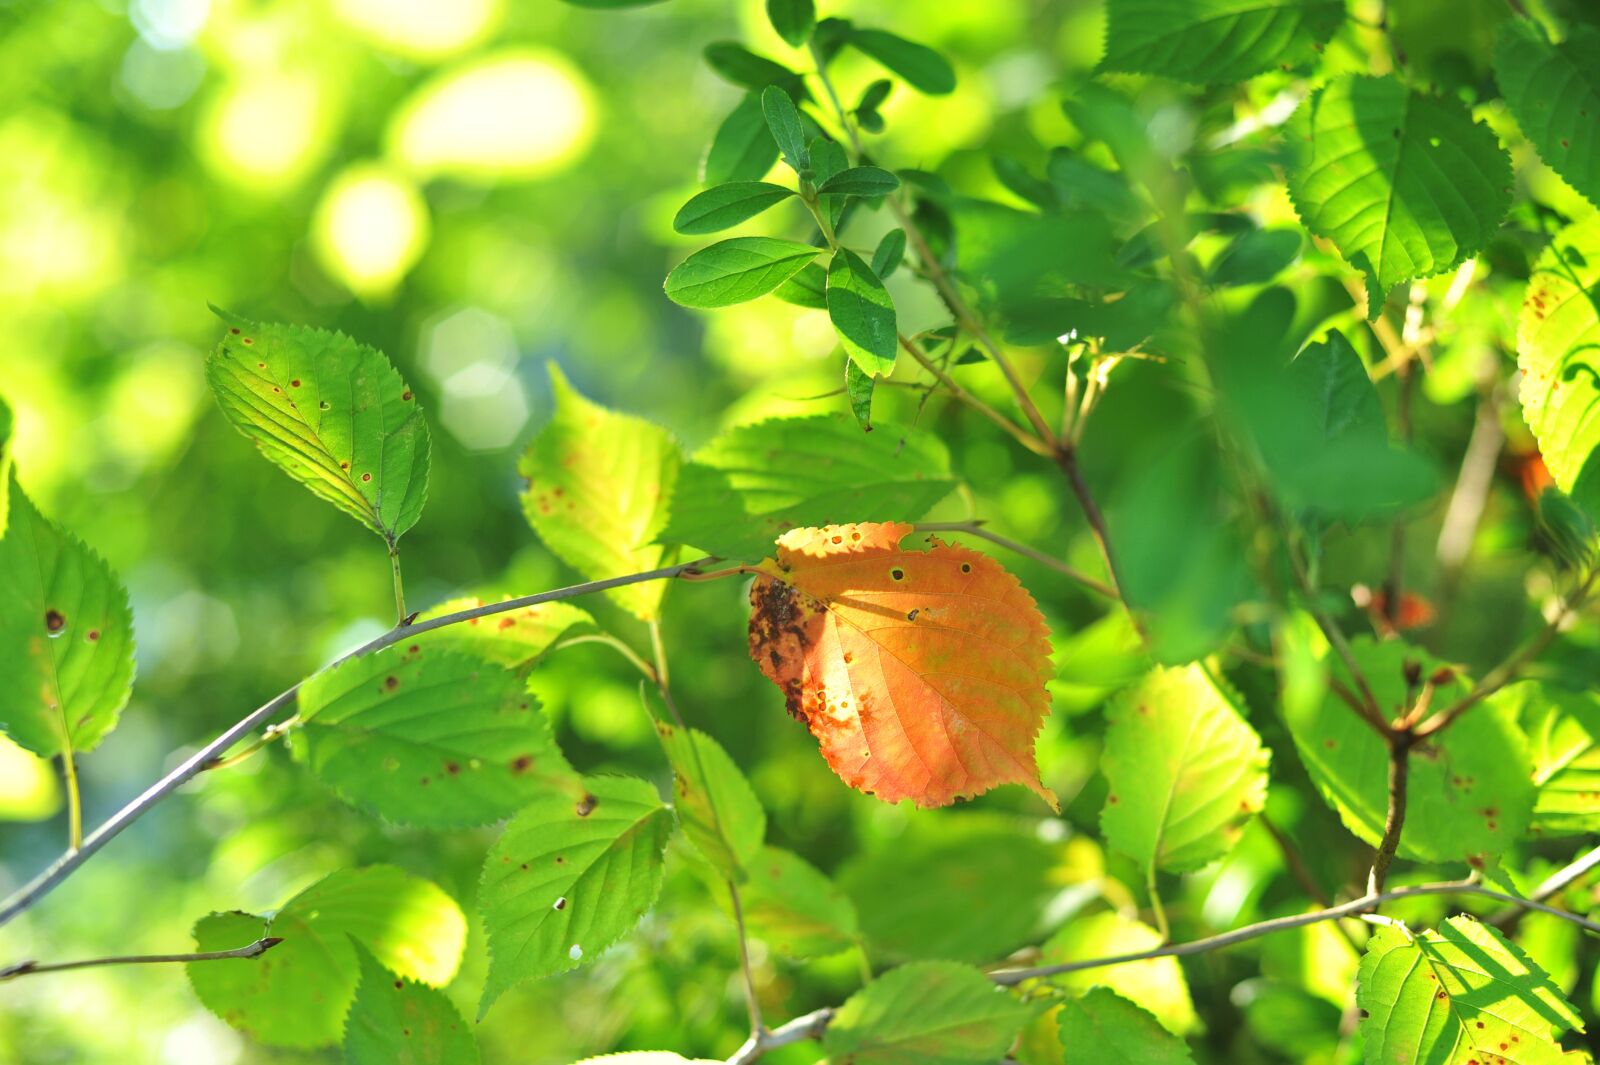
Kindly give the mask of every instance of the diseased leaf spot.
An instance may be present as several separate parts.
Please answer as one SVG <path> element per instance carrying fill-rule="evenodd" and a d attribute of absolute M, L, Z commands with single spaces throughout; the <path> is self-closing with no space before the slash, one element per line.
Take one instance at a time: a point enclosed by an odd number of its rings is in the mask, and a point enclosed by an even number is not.
<path fill-rule="evenodd" d="M 362 474 L 361 479 L 363 483 L 369 483 L 372 479 L 372 474 L 369 472 Z"/>
<path fill-rule="evenodd" d="M 588 817 L 598 805 L 598 798 L 592 794 L 585 794 L 577 803 L 575 807 L 575 811 L 578 817 L 583 818 Z"/>
<path fill-rule="evenodd" d="M 52 635 L 58 635 L 63 631 L 66 625 L 66 620 L 63 614 L 57 610 L 53 608 L 47 610 L 44 616 L 45 630 Z"/>
<path fill-rule="evenodd" d="M 898 567 L 891 570 L 891 578 L 896 581 L 902 581 L 905 577 L 905 571 Z"/>
<path fill-rule="evenodd" d="M 534 765 L 534 760 L 532 754 L 524 754 L 515 758 L 510 764 L 511 771 L 516 774 L 521 774 L 527 772 Z"/>
<path fill-rule="evenodd" d="M 397 677 L 393 675 L 387 675 L 383 682 L 385 689 L 392 692 L 397 689 L 399 685 L 399 681 Z"/>

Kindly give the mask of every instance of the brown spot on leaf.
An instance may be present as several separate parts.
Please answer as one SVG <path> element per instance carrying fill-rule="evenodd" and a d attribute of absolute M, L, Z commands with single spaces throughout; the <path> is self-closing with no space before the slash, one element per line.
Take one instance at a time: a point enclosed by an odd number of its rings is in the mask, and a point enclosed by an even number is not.
<path fill-rule="evenodd" d="M 589 816 L 598 805 L 598 800 L 594 795 L 586 793 L 583 797 L 579 799 L 575 806 L 575 812 L 580 818 Z"/>
<path fill-rule="evenodd" d="M 63 614 L 57 610 L 53 608 L 47 610 L 44 616 L 44 621 L 47 632 L 52 633 L 59 633 L 65 628 L 66 620 Z"/>

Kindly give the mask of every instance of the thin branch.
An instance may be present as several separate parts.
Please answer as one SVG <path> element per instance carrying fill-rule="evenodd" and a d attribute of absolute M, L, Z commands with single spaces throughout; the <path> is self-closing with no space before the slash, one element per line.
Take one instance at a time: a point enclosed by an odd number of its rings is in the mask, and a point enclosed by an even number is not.
<path fill-rule="evenodd" d="M 996 970 L 987 974 L 994 983 L 1007 988 L 1026 981 L 1167 957 L 1195 956 L 1273 934 L 1373 912 L 1383 903 L 1409 898 L 1444 895 L 1467 895 L 1503 901 L 1517 908 L 1545 913 L 1600 934 L 1600 924 L 1583 916 L 1550 906 L 1535 898 L 1523 898 L 1488 888 L 1474 881 L 1446 881 L 1407 886 L 1378 893 L 1369 893 L 1344 903 L 1314 911 L 1269 919 L 1208 937 L 1139 952 L 1041 966 Z M 821 1038 L 836 1011 L 831 1006 L 804 1015 L 747 1042 L 725 1065 L 750 1065 L 768 1051 L 797 1042 Z M 1550 878 L 1546 883 L 1559 880 L 1563 885 L 1600 864 L 1600 848 L 1596 848 Z"/>
<path fill-rule="evenodd" d="M 914 528 L 919 532 L 952 532 L 974 536 L 1021 555 L 1062 574 L 1075 583 L 1099 595 L 1114 600 L 1118 598 L 1115 589 L 1104 583 L 1086 575 L 1054 557 L 1027 545 L 989 531 L 978 521 L 940 522 L 917 523 Z"/>
<path fill-rule="evenodd" d="M 0 926 L 29 909 L 138 818 L 193 777 L 246 736 L 285 713 L 294 703 L 300 686 L 298 682 L 235 723 L 114 814 L 84 840 L 82 846 L 63 855 L 0 906 Z M 716 559 L 707 558 L 658 569 L 571 586 L 480 606 L 395 628 L 337 659 L 333 665 L 434 630 L 480 618 L 555 601 L 570 599 L 618 587 L 694 574 Z"/>
<path fill-rule="evenodd" d="M 1324 908 L 1332 906 L 1332 900 L 1315 876 L 1300 850 L 1291 837 L 1263 811 L 1256 816 L 1258 821 L 1277 846 L 1291 876 L 1312 901 Z M 1360 955 L 1362 948 L 1344 922 L 1334 922 L 1334 927 L 1355 953 Z"/>
<path fill-rule="evenodd" d="M 1555 639 L 1565 621 L 1584 604 L 1600 574 L 1600 566 L 1589 572 L 1574 591 L 1566 597 L 1551 619 L 1536 633 L 1481 679 L 1467 695 L 1421 723 L 1414 733 L 1420 739 L 1447 728 L 1473 707 L 1516 679 L 1525 667 L 1540 655 Z"/>
<path fill-rule="evenodd" d="M 1055 447 L 1054 456 L 1058 466 L 1065 476 L 1095 537 L 1114 589 L 1120 599 L 1122 585 L 1115 562 L 1110 536 L 1106 523 L 1077 461 L 1077 450 L 1072 444 L 1060 444 Z"/>
<path fill-rule="evenodd" d="M 1388 799 L 1384 833 L 1376 852 L 1368 877 L 1367 894 L 1374 897 L 1383 891 L 1390 865 L 1397 852 L 1407 813 L 1409 765 L 1410 754 L 1414 739 L 1410 731 L 1394 731 L 1389 737 L 1389 756 L 1387 782 Z"/>
<path fill-rule="evenodd" d="M 1306 601 L 1307 609 L 1349 673 L 1359 692 L 1360 700 L 1352 700 L 1351 705 L 1365 721 L 1381 735 L 1387 738 L 1389 729 L 1370 684 L 1360 668 L 1350 644 L 1337 624 L 1317 602 L 1317 592 L 1311 582 L 1303 562 L 1291 545 L 1287 548 L 1292 570 Z"/>
<path fill-rule="evenodd" d="M 1541 902 L 1557 894 L 1600 865 L 1600 847 L 1596 847 L 1545 879 L 1527 897 L 1532 900 Z M 1517 920 L 1527 911 L 1513 906 L 1491 919 L 1490 923 L 1507 930 L 1513 927 Z"/>
<path fill-rule="evenodd" d="M 953 399 L 969 407 L 1011 435 L 1026 448 L 1036 454 L 1046 457 L 1052 453 L 1050 447 L 977 397 L 963 388 L 946 372 L 923 353 L 912 341 L 901 335 L 899 341 L 901 347 L 934 376 Z"/>
<path fill-rule="evenodd" d="M 116 956 L 57 963 L 22 962 L 0 969 L 0 983 L 23 976 L 104 966 L 194 962 L 233 959 L 252 959 L 262 955 L 283 941 L 281 937 L 265 937 L 245 946 L 228 950 L 192 953 Z"/>

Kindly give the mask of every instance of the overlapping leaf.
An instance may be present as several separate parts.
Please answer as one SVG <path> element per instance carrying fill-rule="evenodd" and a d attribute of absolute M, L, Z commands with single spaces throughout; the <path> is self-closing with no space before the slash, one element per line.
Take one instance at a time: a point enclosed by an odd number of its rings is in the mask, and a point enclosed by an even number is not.
<path fill-rule="evenodd" d="M 1152 1013 L 1168 1031 L 1181 1035 L 1200 1026 L 1185 977 L 1176 957 L 1161 957 L 1109 967 L 1050 977 L 1052 984 L 1079 991 L 1102 985 Z M 1100 912 L 1071 920 L 1046 942 L 1041 952 L 1044 963 L 1053 964 L 1128 954 L 1155 949 L 1165 942 L 1154 928 L 1113 912 Z"/>
<path fill-rule="evenodd" d="M 1474 122 L 1464 105 L 1452 99 L 1409 90 L 1393 75 L 1382 78 L 1346 76 L 1319 89 L 1301 108 L 1289 126 L 1286 142 L 1292 153 L 1288 188 L 1302 220 L 1312 231 L 1331 240 L 1348 262 L 1367 276 L 1368 314 L 1376 316 L 1387 293 L 1398 283 L 1448 270 L 1484 247 L 1505 214 L 1510 198 L 1511 162 L 1490 128 Z"/>
<path fill-rule="evenodd" d="M 1535 801 L 1527 743 L 1507 707 L 1484 704 L 1414 749 L 1410 761 L 1407 814 L 1398 854 L 1429 862 L 1479 861 L 1503 853 L 1526 831 Z M 1302 694 L 1283 703 L 1290 731 L 1313 782 L 1350 831 L 1373 846 L 1382 838 L 1388 806 L 1388 760 L 1386 742 L 1345 702 L 1357 690 L 1341 665 L 1334 663 L 1333 674 L 1339 689 L 1323 683 L 1321 700 Z M 1408 706 L 1408 675 L 1414 672 L 1434 685 L 1433 706 L 1443 707 L 1466 692 L 1465 680 L 1425 653 L 1396 640 L 1380 643 L 1363 637 L 1352 642 L 1355 657 L 1386 720 L 1398 717 Z"/>
<path fill-rule="evenodd" d="M 574 628 L 593 625 L 593 620 L 587 611 L 567 601 L 553 601 L 444 627 L 421 635 L 418 639 L 423 647 L 457 652 L 482 658 L 514 670 L 526 670 L 558 640 Z M 483 606 L 482 598 L 467 597 L 444 602 L 420 614 L 418 620 L 423 621 Z"/>
<path fill-rule="evenodd" d="M 529 522 L 551 551 L 589 579 L 602 579 L 653 569 L 661 564 L 662 548 L 653 543 L 664 525 L 681 460 L 677 445 L 665 430 L 649 422 L 602 408 L 578 393 L 553 363 L 550 370 L 555 409 L 552 419 L 530 443 L 518 466 L 527 483 L 521 499 Z M 608 596 L 643 620 L 655 617 L 663 591 L 661 582 L 647 582 L 609 590 Z"/>
<path fill-rule="evenodd" d="M 1460 915 L 1434 930 L 1412 933 L 1393 927 L 1380 928 L 1369 941 L 1358 978 L 1357 995 L 1368 1065 L 1467 1065 L 1472 1062 L 1517 1065 L 1564 1065 L 1572 1060 L 1555 1040 L 1568 1029 L 1583 1030 L 1581 1018 L 1546 974 L 1493 927 Z"/>
<path fill-rule="evenodd" d="M 194 931 L 197 951 L 239 948 L 271 933 L 284 941 L 259 958 L 189 963 L 187 973 L 198 998 L 214 1013 L 251 1038 L 272 1046 L 313 1047 L 338 1042 L 346 1012 L 355 995 L 361 972 L 353 940 L 368 949 L 382 965 L 404 977 L 440 987 L 453 977 L 467 936 L 465 919 L 455 902 L 434 885 L 388 865 L 338 871 L 295 896 L 270 918 L 237 912 L 213 914 L 200 920 Z"/>
<path fill-rule="evenodd" d="M 892 300 L 882 283 L 862 259 L 847 249 L 840 249 L 833 257 L 827 271 L 826 300 L 830 318 L 848 356 L 869 376 L 883 376 L 892 372 L 897 350 L 896 314 Z"/>
<path fill-rule="evenodd" d="M 747 865 L 747 880 L 739 886 L 746 930 L 782 956 L 799 959 L 829 956 L 849 948 L 858 941 L 857 913 L 849 898 L 822 873 L 794 853 L 771 846 L 761 848 Z"/>
<path fill-rule="evenodd" d="M 770 553 L 777 537 L 793 528 L 851 520 L 917 520 L 955 487 L 944 443 L 927 431 L 882 424 L 867 438 L 842 414 L 799 418 L 773 419 L 728 430 L 703 447 L 683 469 L 663 541 L 688 544 L 723 557 L 758 559 Z"/>
<path fill-rule="evenodd" d="M 108 564 L 83 543 L 43 517 L 8 473 L 7 515 L 0 538 L 0 678 L 0 725 L 16 742 L 42 756 L 90 751 L 111 731 L 130 696 L 135 666 L 132 620 L 127 594 Z"/>
<path fill-rule="evenodd" d="M 1523 681 L 1491 696 L 1491 704 L 1502 708 L 1517 721 L 1528 737 L 1533 783 L 1537 793 L 1529 831 L 1545 835 L 1587 834 L 1600 830 L 1600 703 L 1592 693 L 1567 690 L 1536 681 Z"/>
<path fill-rule="evenodd" d="M 1502 25 L 1494 53 L 1494 68 L 1497 82 L 1511 112 L 1544 161 L 1592 203 L 1600 207 L 1600 139 L 1594 126 L 1600 115 L 1600 66 L 1594 59 L 1600 52 L 1600 30 L 1573 20 L 1565 41 L 1551 44 L 1542 27 L 1533 19 L 1509 18 Z"/>
<path fill-rule="evenodd" d="M 747 779 L 719 743 L 699 730 L 679 728 L 660 721 L 656 726 L 674 773 L 674 798 L 678 819 L 690 841 L 725 876 L 743 880 L 746 869 L 763 845 L 767 817 Z"/>
<path fill-rule="evenodd" d="M 821 249 L 793 241 L 768 237 L 751 236 L 729 238 L 692 254 L 670 272 L 665 282 L 666 296 L 684 306 L 702 309 L 718 308 L 749 301 L 776 289 L 815 258 Z"/>
<path fill-rule="evenodd" d="M 343 1047 L 345 1065 L 473 1065 L 480 1061 L 477 1044 L 470 1027 L 443 992 L 427 985 L 397 977 L 358 943 L 355 947 L 361 973 L 357 991 L 345 1021 Z"/>
<path fill-rule="evenodd" d="M 1080 997 L 1064 1002 L 1057 1014 L 1066 1065 L 1084 1065 L 1112 1061 L 1125 1065 L 1192 1065 L 1193 1059 L 1183 1041 L 1165 1029 L 1153 1014 L 1108 988 L 1096 986 Z"/>
<path fill-rule="evenodd" d="M 647 783 L 628 777 L 587 777 L 577 791 L 551 790 L 524 807 L 487 854 L 478 898 L 492 957 L 479 1012 L 480 1018 L 505 991 L 518 982 L 570 969 L 596 957 L 636 924 L 654 902 L 662 882 L 663 851 L 672 827 L 672 815 Z"/>
<path fill-rule="evenodd" d="M 437 827 L 482 824 L 506 817 L 559 782 L 578 782 L 554 743 L 537 700 L 527 692 L 522 675 L 480 657 L 418 643 L 402 643 L 346 661 L 307 680 L 298 694 L 300 726 L 291 736 L 296 752 L 314 772 L 351 803 L 396 823 Z"/>
<path fill-rule="evenodd" d="M 207 377 L 225 415 L 265 456 L 313 491 L 394 544 L 419 519 L 426 498 L 430 455 L 429 433 L 414 395 L 382 353 L 338 333 L 296 325 L 256 323 L 225 314 L 230 329 L 206 361 Z"/>
<path fill-rule="evenodd" d="M 947 962 L 915 962 L 890 971 L 851 997 L 837 1012 L 824 1035 L 823 1046 L 833 1060 L 861 1065 L 987 1065 L 1000 1059 L 1029 1017 L 1031 1010 L 994 985 L 978 970 Z"/>
<path fill-rule="evenodd" d="M 1238 694 L 1220 689 L 1200 666 L 1157 669 L 1109 703 L 1106 712 L 1106 737 L 1102 767 L 1111 787 L 1100 820 L 1107 841 L 1148 869 L 1186 871 L 1198 868 L 1232 850 L 1245 824 L 1265 804 L 1269 755 L 1256 733 L 1241 715 Z"/>
<path fill-rule="evenodd" d="M 1294 67 L 1310 61 L 1345 20 L 1344 0 L 1111 0 L 1107 5 L 1107 41 L 1102 70 L 1152 74 L 1192 82 L 1209 84 L 1238 81 L 1277 67 Z"/>
<path fill-rule="evenodd" d="M 1520 400 L 1524 418 L 1538 442 L 1541 456 L 1557 486 L 1569 494 L 1593 518 L 1600 517 L 1600 467 L 1591 460 L 1600 441 L 1600 419 L 1593 416 L 1600 399 L 1600 301 L 1595 292 L 1600 283 L 1600 217 L 1592 217 L 1561 230 L 1538 260 L 1529 282 L 1518 325 L 1518 363 L 1521 370 Z"/>
<path fill-rule="evenodd" d="M 713 186 L 735 181 L 756 181 L 766 174 L 778 158 L 779 150 L 766 124 L 758 94 L 750 93 L 736 106 L 719 127 L 708 150 L 703 167 L 703 182 Z"/>
<path fill-rule="evenodd" d="M 1031 596 L 995 560 L 978 552 L 930 539 L 927 551 L 906 550 L 899 545 L 913 527 L 898 523 L 868 523 L 793 530 L 779 540 L 776 560 L 765 561 L 751 591 L 750 650 L 761 669 L 784 693 L 790 713 L 808 724 L 829 766 L 850 786 L 892 803 L 909 798 L 923 806 L 941 806 L 1009 782 L 1028 786 L 1055 808 L 1056 798 L 1039 780 L 1033 747 L 1050 701 L 1044 685 L 1050 674 L 1048 631 Z"/>

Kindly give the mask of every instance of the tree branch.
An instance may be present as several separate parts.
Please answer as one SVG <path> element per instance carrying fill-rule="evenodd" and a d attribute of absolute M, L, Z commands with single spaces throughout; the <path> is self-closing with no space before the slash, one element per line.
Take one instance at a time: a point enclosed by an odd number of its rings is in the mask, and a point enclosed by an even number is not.
<path fill-rule="evenodd" d="M 0 983 L 23 976 L 104 966 L 167 963 L 182 963 L 231 959 L 252 959 L 260 956 L 283 941 L 281 937 L 265 937 L 245 946 L 228 950 L 192 953 L 116 956 L 57 963 L 22 962 L 0 969 Z"/>
<path fill-rule="evenodd" d="M 66 853 L 0 906 L 0 926 L 5 924 L 38 902 L 138 818 L 200 772 L 249 733 L 280 716 L 294 704 L 300 686 L 298 682 L 235 723 L 114 814 L 83 841 L 82 846 Z M 704 559 L 629 575 L 580 584 L 471 608 L 408 625 L 400 625 L 337 659 L 334 665 L 427 632 L 468 621 L 554 601 L 570 599 L 618 587 L 693 574 L 715 559 Z"/>
<path fill-rule="evenodd" d="M 1384 833 L 1376 852 L 1368 879 L 1367 894 L 1374 897 L 1383 891 L 1390 865 L 1397 852 L 1407 811 L 1409 764 L 1410 751 L 1415 738 L 1409 730 L 1396 730 L 1389 735 L 1389 759 L 1387 783 L 1388 801 Z"/>

